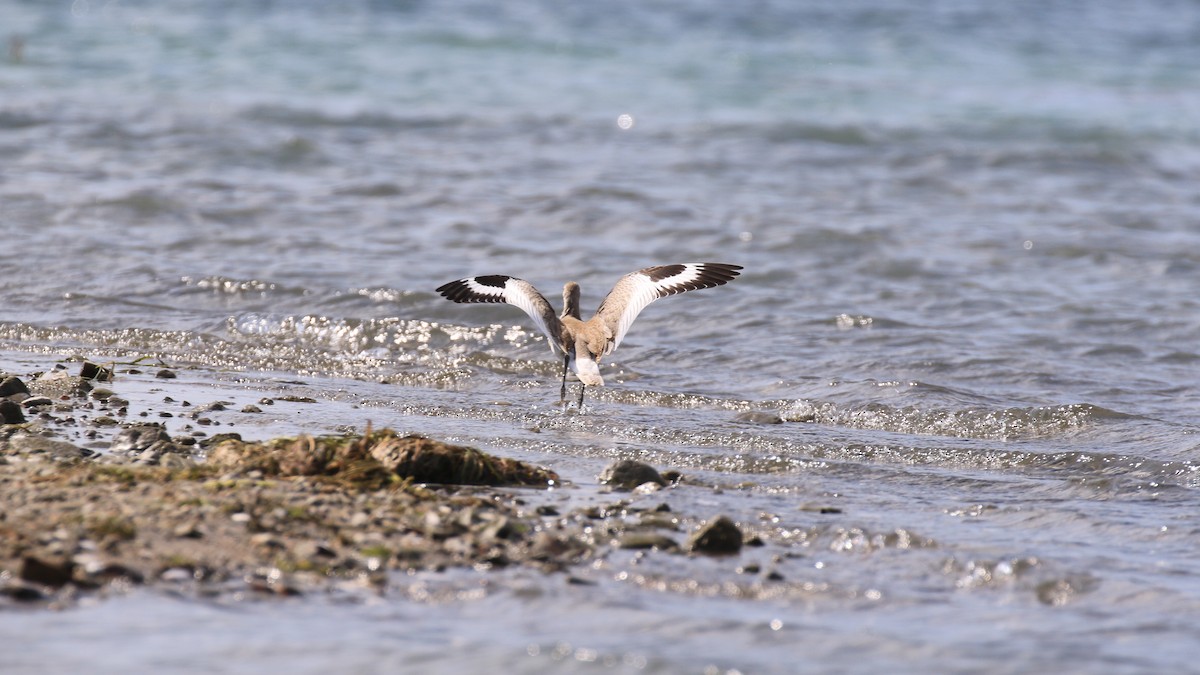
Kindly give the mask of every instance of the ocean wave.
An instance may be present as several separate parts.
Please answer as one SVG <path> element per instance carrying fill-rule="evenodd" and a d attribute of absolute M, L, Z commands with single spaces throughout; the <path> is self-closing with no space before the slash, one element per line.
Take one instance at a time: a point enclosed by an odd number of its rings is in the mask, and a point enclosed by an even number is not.
<path fill-rule="evenodd" d="M 907 434 L 929 435 L 1004 441 L 1057 436 L 1077 431 L 1106 420 L 1123 419 L 1131 417 L 1122 413 L 1086 403 L 1024 408 L 984 409 L 944 409 L 909 406 L 897 408 L 878 403 L 859 408 L 845 408 L 834 403 L 800 399 L 783 407 L 780 414 L 787 421 L 810 422 Z"/>

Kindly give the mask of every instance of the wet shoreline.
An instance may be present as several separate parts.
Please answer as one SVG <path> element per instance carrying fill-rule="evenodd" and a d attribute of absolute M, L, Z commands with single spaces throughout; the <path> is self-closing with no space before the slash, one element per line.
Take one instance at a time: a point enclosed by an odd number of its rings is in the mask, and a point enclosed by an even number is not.
<path fill-rule="evenodd" d="M 120 392 L 130 381 L 175 380 L 174 370 L 82 363 L 57 363 L 45 372 L 2 377 L 7 402 L 21 409 L 0 428 L 0 512 L 5 513 L 0 541 L 0 605 L 66 607 L 88 596 L 104 597 L 139 586 L 201 598 L 250 594 L 288 596 L 324 594 L 333 590 L 355 594 L 386 594 L 391 574 L 464 568 L 479 571 L 524 566 L 575 581 L 574 570 L 622 550 L 678 555 L 736 556 L 743 545 L 765 546 L 761 535 L 744 536 L 738 525 L 721 513 L 678 514 L 667 503 L 668 494 L 684 477 L 629 460 L 616 461 L 597 478 L 593 495 L 604 495 L 605 504 L 575 503 L 555 473 L 526 463 L 385 429 L 358 433 L 243 441 L 238 433 L 195 431 L 214 428 L 225 403 L 192 404 L 164 395 L 164 402 L 188 407 L 187 422 L 175 436 Z M 310 397 L 283 395 L 279 401 L 321 405 Z M 783 578 L 768 569 L 762 578 L 776 582 Z M 245 406 L 239 413 L 256 414 L 255 406 Z M 742 575 L 758 572 L 731 565 Z"/>

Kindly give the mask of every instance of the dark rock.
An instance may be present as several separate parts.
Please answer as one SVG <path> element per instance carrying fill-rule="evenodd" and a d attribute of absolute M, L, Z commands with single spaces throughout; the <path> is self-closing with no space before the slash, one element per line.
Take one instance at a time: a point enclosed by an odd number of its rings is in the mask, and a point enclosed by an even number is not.
<path fill-rule="evenodd" d="M 263 413 L 262 409 L 257 406 L 252 404 L 248 404 L 241 409 L 241 413 Z"/>
<path fill-rule="evenodd" d="M 739 553 L 743 543 L 743 539 L 741 531 L 733 521 L 726 516 L 722 515 L 708 521 L 695 531 L 688 541 L 687 547 L 689 551 L 711 555 L 730 555 Z"/>
<path fill-rule="evenodd" d="M 607 467 L 598 477 L 600 483 L 609 485 L 620 490 L 631 490 L 645 483 L 653 483 L 663 486 L 669 484 L 658 471 L 646 463 L 626 459 L 617 461 Z"/>
<path fill-rule="evenodd" d="M 25 556 L 22 560 L 19 576 L 21 580 L 31 583 L 54 587 L 62 587 L 71 581 L 75 564 L 68 560 L 49 562 L 33 556 Z"/>
<path fill-rule="evenodd" d="M 0 423 L 7 424 L 18 424 L 26 421 L 20 405 L 8 399 L 4 399 L 0 401 Z"/>
<path fill-rule="evenodd" d="M 172 371 L 167 369 L 161 369 L 156 373 L 155 377 L 161 379 L 174 379 L 178 376 Z"/>
<path fill-rule="evenodd" d="M 80 377 L 86 380 L 111 381 L 113 378 L 113 370 L 100 366 L 90 362 L 84 362 L 81 368 Z"/>
<path fill-rule="evenodd" d="M 0 381 L 0 397 L 7 397 L 17 395 L 23 395 L 28 396 L 30 393 L 29 389 L 22 380 L 14 376 L 9 376 Z"/>
<path fill-rule="evenodd" d="M 738 414 L 735 418 L 735 421 L 751 424 L 759 424 L 763 425 L 774 424 L 782 424 L 783 420 L 779 415 L 772 413 L 756 411 L 751 411 Z"/>
<path fill-rule="evenodd" d="M 0 594 L 19 602 L 37 602 L 48 599 L 44 593 L 33 586 L 24 584 L 10 584 L 0 588 Z"/>

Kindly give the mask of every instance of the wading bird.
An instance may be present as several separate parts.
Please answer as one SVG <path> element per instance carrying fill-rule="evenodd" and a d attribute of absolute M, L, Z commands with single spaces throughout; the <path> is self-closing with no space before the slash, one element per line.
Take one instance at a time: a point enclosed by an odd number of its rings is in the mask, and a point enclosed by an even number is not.
<path fill-rule="evenodd" d="M 457 303 L 506 303 L 518 307 L 530 316 L 547 339 L 553 353 L 564 357 L 560 403 L 565 402 L 567 371 L 573 369 L 581 383 L 577 406 L 582 408 L 585 386 L 604 386 L 604 381 L 599 372 L 598 362 L 617 348 L 641 311 L 650 303 L 660 298 L 688 291 L 724 285 L 739 275 L 742 266 L 707 262 L 676 264 L 648 267 L 622 276 L 602 302 L 595 315 L 587 321 L 581 320 L 579 303 L 580 287 L 576 282 L 568 282 L 563 289 L 564 308 L 557 316 L 548 301 L 533 285 L 521 279 L 504 275 L 475 276 L 450 282 L 435 289 L 444 297 Z"/>

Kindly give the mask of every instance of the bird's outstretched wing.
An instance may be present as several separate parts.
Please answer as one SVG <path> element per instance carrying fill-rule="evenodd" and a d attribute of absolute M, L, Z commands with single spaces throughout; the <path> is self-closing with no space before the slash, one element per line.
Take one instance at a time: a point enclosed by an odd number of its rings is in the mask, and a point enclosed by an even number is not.
<path fill-rule="evenodd" d="M 444 297 L 457 303 L 506 303 L 518 307 L 531 317 L 539 329 L 547 338 L 554 353 L 564 353 L 561 343 L 561 322 L 543 295 L 531 284 L 521 279 L 504 275 L 486 275 L 461 279 L 444 284 L 435 290 Z"/>
<path fill-rule="evenodd" d="M 639 313 L 650 303 L 660 298 L 688 291 L 724 285 L 739 275 L 742 267 L 737 265 L 707 262 L 677 264 L 649 267 L 623 276 L 604 299 L 597 313 L 612 332 L 613 339 L 606 353 L 611 353 L 620 343 Z"/>

